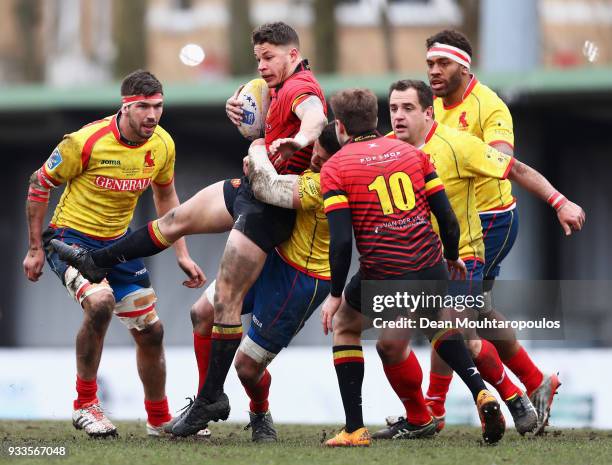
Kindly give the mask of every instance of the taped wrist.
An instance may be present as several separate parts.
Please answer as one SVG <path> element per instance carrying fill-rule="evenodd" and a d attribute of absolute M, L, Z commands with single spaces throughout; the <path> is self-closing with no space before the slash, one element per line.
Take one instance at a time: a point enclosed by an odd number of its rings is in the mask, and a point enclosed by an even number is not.
<path fill-rule="evenodd" d="M 28 201 L 36 202 L 45 204 L 49 202 L 50 193 L 50 189 L 56 187 L 46 179 L 42 174 L 40 169 L 30 175 L 29 184 L 28 195 L 27 197 Z"/>
<path fill-rule="evenodd" d="M 568 200 L 564 195 L 557 191 L 555 191 L 548 197 L 547 202 L 548 204 L 558 212 L 568 201 Z"/>

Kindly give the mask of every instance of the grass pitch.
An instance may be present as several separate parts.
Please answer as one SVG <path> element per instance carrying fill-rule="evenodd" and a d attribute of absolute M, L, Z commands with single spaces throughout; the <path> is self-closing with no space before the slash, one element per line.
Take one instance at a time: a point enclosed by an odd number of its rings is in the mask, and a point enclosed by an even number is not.
<path fill-rule="evenodd" d="M 606 464 L 612 462 L 612 431 L 578 430 L 551 430 L 544 438 L 521 437 L 513 431 L 507 432 L 502 442 L 495 446 L 483 446 L 479 429 L 470 427 L 448 427 L 434 439 L 375 442 L 371 448 L 329 449 L 321 447 L 322 441 L 332 435 L 338 427 L 315 425 L 277 425 L 280 441 L 271 445 L 255 445 L 250 440 L 250 431 L 244 431 L 241 424 L 212 424 L 212 439 L 150 439 L 146 437 L 143 422 L 116 422 L 120 436 L 116 439 L 89 439 L 84 433 L 73 428 L 70 421 L 61 421 L 0 421 L 0 437 L 1 441 L 0 464 L 36 463 L 75 464 L 124 464 L 137 465 L 230 464 L 247 465 L 306 464 L 353 465 L 370 464 L 393 465 L 442 465 L 446 464 L 493 465 L 518 464 L 522 465 L 563 464 Z M 7 449 L 11 446 L 65 446 L 68 452 L 66 457 L 10 457 Z"/>

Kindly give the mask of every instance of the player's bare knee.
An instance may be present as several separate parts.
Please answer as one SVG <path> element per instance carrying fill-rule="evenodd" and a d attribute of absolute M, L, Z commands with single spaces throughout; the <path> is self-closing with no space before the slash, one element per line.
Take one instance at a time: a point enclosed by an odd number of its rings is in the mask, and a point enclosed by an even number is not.
<path fill-rule="evenodd" d="M 482 344 L 481 340 L 472 336 L 467 339 L 466 342 L 469 351 L 472 357 L 474 358 L 478 356 L 480 352 L 482 347 Z"/>
<path fill-rule="evenodd" d="M 339 312 L 336 313 L 333 320 L 333 330 L 335 335 L 343 337 L 360 337 L 362 329 L 361 315 L 354 311 L 341 308 Z"/>
<path fill-rule="evenodd" d="M 386 340 L 382 339 L 377 341 L 376 349 L 381 360 L 384 364 L 391 364 L 400 363 L 404 358 L 403 356 L 406 348 L 406 344 L 404 342 L 391 340 Z"/>
<path fill-rule="evenodd" d="M 100 292 L 87 297 L 83 302 L 83 308 L 86 320 L 92 324 L 97 329 L 105 328 L 108 324 L 112 316 L 115 303 L 113 295 L 108 292 Z"/>
<path fill-rule="evenodd" d="M 234 365 L 238 376 L 242 384 L 247 386 L 254 385 L 257 383 L 263 371 L 258 363 L 242 351 L 238 351 L 235 360 Z"/>
<path fill-rule="evenodd" d="M 190 310 L 190 317 L 194 328 L 198 326 L 205 325 L 212 325 L 214 318 L 214 308 L 212 304 L 208 300 L 204 295 L 203 297 L 197 300 L 192 306 Z"/>
<path fill-rule="evenodd" d="M 163 344 L 164 330 L 162 323 L 158 320 L 153 324 L 141 330 L 133 329 L 131 331 L 132 334 L 136 343 L 137 344 L 142 347 L 158 347 Z"/>
<path fill-rule="evenodd" d="M 177 211 L 177 207 L 170 209 L 167 213 L 166 213 L 158 220 L 159 224 L 164 226 L 170 228 L 174 227 L 176 223 Z"/>
<path fill-rule="evenodd" d="M 176 240 L 186 234 L 186 229 L 187 223 L 184 219 L 185 215 L 181 214 L 180 206 L 173 208 L 165 214 L 158 220 L 158 224 L 162 230 L 162 232 L 167 239 L 172 241 Z"/>

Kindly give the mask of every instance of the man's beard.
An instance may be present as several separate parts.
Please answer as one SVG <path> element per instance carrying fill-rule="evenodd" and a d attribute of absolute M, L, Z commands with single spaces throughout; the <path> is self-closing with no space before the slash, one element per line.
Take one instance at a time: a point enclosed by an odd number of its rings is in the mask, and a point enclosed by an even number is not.
<path fill-rule="evenodd" d="M 445 97 L 452 94 L 461 86 L 462 80 L 460 70 L 454 74 L 449 78 L 446 89 L 443 93 L 436 94 L 437 97 Z"/>
<path fill-rule="evenodd" d="M 146 135 L 142 130 L 140 125 L 135 122 L 131 117 L 128 117 L 128 121 L 130 126 L 132 129 L 140 138 L 144 139 L 148 139 L 150 136 Z"/>

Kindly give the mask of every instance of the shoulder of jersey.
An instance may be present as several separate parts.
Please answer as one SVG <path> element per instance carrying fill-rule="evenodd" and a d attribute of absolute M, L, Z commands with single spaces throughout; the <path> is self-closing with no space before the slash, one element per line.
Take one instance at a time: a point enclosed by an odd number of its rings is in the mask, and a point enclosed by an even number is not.
<path fill-rule="evenodd" d="M 166 141 L 174 142 L 171 136 L 162 126 L 158 125 L 155 129 L 155 134 L 156 134 Z"/>
<path fill-rule="evenodd" d="M 320 172 L 316 172 L 312 171 L 309 167 L 309 169 L 307 169 L 302 173 L 303 177 L 318 179 L 320 176 Z M 329 159 L 331 160 L 333 157 Z"/>
<path fill-rule="evenodd" d="M 312 72 L 301 72 L 291 77 L 293 78 L 286 80 L 286 84 L 288 84 L 287 88 L 292 87 L 298 87 L 304 84 L 314 84 L 320 88 L 320 85 Z M 285 85 L 282 86 L 281 89 L 285 88 Z"/>
<path fill-rule="evenodd" d="M 485 104 L 488 102 L 493 104 L 497 104 L 501 103 L 501 104 L 505 105 L 505 103 L 497 93 L 490 88 L 479 81 L 477 85 L 473 90 L 474 95 L 486 98 L 485 102 L 480 102 Z"/>
<path fill-rule="evenodd" d="M 92 136 L 100 130 L 108 127 L 113 117 L 114 116 L 108 116 L 108 117 L 89 123 L 77 130 L 64 136 L 70 138 L 74 141 L 78 143 L 83 144 Z"/>
<path fill-rule="evenodd" d="M 454 146 L 453 142 L 460 143 L 464 143 L 472 141 L 479 143 L 484 143 L 481 139 L 470 133 L 465 131 L 462 131 L 444 124 L 439 123 L 435 135 L 441 137 L 448 143 L 452 146 Z"/>

